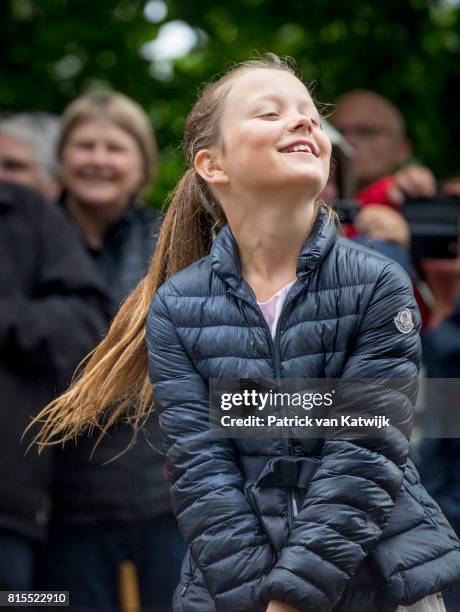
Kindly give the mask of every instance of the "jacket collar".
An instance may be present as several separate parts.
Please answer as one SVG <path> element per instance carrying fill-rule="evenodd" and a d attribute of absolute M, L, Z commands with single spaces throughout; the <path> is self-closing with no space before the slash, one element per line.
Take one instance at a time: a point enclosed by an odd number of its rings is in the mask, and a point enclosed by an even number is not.
<path fill-rule="evenodd" d="M 319 266 L 335 242 L 337 234 L 334 222 L 328 219 L 328 211 L 322 206 L 319 211 L 311 232 L 301 250 L 298 258 L 296 271 L 298 279 L 302 279 Z M 211 266 L 215 273 L 235 289 L 239 289 L 242 283 L 241 266 L 238 247 L 230 228 L 227 223 L 218 234 L 211 248 Z"/>
<path fill-rule="evenodd" d="M 123 235 L 128 226 L 135 224 L 139 217 L 139 211 L 144 210 L 144 206 L 136 200 L 133 199 L 129 206 L 124 210 L 119 218 L 114 221 L 112 225 L 108 228 L 104 237 L 104 243 L 100 249 L 94 249 L 87 247 L 92 253 L 96 254 L 104 250 L 106 243 L 112 240 L 123 239 Z M 72 217 L 67 204 L 67 191 L 63 190 L 58 198 L 56 202 L 61 208 L 74 226 L 78 232 L 84 245 L 87 245 L 84 235 L 80 228 Z"/>
<path fill-rule="evenodd" d="M 5 212 L 11 208 L 14 204 L 15 193 L 14 189 L 22 189 L 15 184 L 8 182 L 4 181 L 0 181 L 0 210 Z"/>

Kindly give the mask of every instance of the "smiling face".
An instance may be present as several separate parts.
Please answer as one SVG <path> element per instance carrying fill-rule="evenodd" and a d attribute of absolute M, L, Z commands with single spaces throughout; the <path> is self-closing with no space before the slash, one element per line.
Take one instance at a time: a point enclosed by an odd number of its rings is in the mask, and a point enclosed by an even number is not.
<path fill-rule="evenodd" d="M 127 132 L 109 120 L 95 119 L 79 123 L 70 133 L 62 152 L 62 181 L 70 197 L 84 207 L 113 207 L 120 210 L 128 206 L 133 196 L 137 193 L 143 177 L 143 168 L 141 152 L 135 139 Z"/>
<path fill-rule="evenodd" d="M 330 140 L 322 130 L 320 116 L 305 86 L 293 75 L 285 71 L 267 68 L 248 70 L 235 78 L 225 99 L 220 124 L 221 135 L 220 150 L 221 163 L 229 183 L 251 191 L 258 190 L 261 194 L 275 190 L 294 189 L 306 198 L 314 198 L 322 191 L 328 178 L 331 149 Z"/>

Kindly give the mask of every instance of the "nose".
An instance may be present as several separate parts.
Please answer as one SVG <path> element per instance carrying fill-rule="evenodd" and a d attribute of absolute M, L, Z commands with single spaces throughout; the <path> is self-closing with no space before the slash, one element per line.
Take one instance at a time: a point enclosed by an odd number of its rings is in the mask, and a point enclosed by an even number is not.
<path fill-rule="evenodd" d="M 105 165 L 108 161 L 108 156 L 109 158 L 108 152 L 105 146 L 101 145 L 95 145 L 91 150 L 91 162 L 96 165 L 101 166 Z"/>
<path fill-rule="evenodd" d="M 309 133 L 313 130 L 313 124 L 311 118 L 301 113 L 296 113 L 291 119 L 289 126 L 290 131 L 299 131 L 303 130 Z"/>

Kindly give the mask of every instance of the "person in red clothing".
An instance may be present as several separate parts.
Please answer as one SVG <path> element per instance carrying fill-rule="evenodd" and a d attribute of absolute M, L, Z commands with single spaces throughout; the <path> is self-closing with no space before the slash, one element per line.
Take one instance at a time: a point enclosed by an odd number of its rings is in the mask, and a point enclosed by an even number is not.
<path fill-rule="evenodd" d="M 433 197 L 436 191 L 435 177 L 428 168 L 411 162 L 412 146 L 407 136 L 404 119 L 400 112 L 389 100 L 374 92 L 366 90 L 355 90 L 344 94 L 337 100 L 336 109 L 330 120 L 353 148 L 353 156 L 349 167 L 354 178 L 355 188 L 354 198 L 363 209 L 355 216 L 354 225 L 344 228 L 347 236 L 366 243 L 371 240 L 375 248 L 402 264 L 414 280 L 414 286 L 424 325 L 428 323 L 429 313 L 427 305 L 418 293 L 415 280 L 416 276 L 409 257 L 410 235 L 409 227 L 399 210 L 406 198 Z"/>
<path fill-rule="evenodd" d="M 345 228 L 347 237 L 354 237 L 358 234 L 368 235 L 372 240 L 392 242 L 402 249 L 407 250 L 410 242 L 410 236 L 407 224 L 397 210 L 399 201 L 407 196 L 415 197 L 424 195 L 428 197 L 433 195 L 434 177 L 428 169 L 413 165 L 399 170 L 401 164 L 410 158 L 412 147 L 406 135 L 403 117 L 396 107 L 379 95 L 365 90 L 357 90 L 345 94 L 338 99 L 336 109 L 330 120 L 352 149 L 353 154 L 348 164 L 348 172 L 352 175 L 354 187 L 352 195 L 338 194 L 342 197 L 352 197 L 367 210 L 360 211 L 353 226 Z M 392 212 L 389 207 L 397 209 Z"/>
<path fill-rule="evenodd" d="M 412 145 L 407 136 L 403 116 L 394 104 L 375 92 L 363 89 L 350 91 L 338 98 L 335 111 L 329 120 L 353 147 L 354 153 L 350 167 L 356 182 L 356 192 L 354 197 L 363 208 L 355 218 L 353 233 L 365 234 L 374 240 L 392 242 L 407 250 L 410 243 L 409 227 L 398 210 L 407 198 L 433 198 L 437 191 L 436 180 L 432 172 L 426 167 L 411 161 Z M 421 265 L 424 276 L 433 294 L 434 298 L 430 314 L 423 298 L 417 294 L 417 300 L 423 316 L 424 327 L 438 325 L 453 309 L 453 288 L 460 283 L 460 258 L 455 260 L 424 260 Z M 443 193 L 460 196 L 460 180 L 457 178 L 442 185 Z"/>
<path fill-rule="evenodd" d="M 335 111 L 331 118 L 332 123 L 352 146 L 354 150 L 354 155 L 351 168 L 357 183 L 357 197 L 362 204 L 373 203 L 386 204 L 395 207 L 401 205 L 407 197 L 434 197 L 436 190 L 435 177 L 427 167 L 414 163 L 409 163 L 412 155 L 412 145 L 406 134 L 405 123 L 401 113 L 389 100 L 374 92 L 366 90 L 353 90 L 343 95 L 337 100 Z"/>

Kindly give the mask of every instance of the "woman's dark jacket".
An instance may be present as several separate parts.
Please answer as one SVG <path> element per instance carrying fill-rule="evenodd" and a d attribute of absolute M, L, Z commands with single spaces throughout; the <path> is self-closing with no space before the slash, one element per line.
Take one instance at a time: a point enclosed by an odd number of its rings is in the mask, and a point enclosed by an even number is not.
<path fill-rule="evenodd" d="M 53 493 L 53 523 L 61 525 L 92 525 L 110 521 L 125 523 L 135 523 L 171 511 L 169 488 L 165 474 L 165 462 L 157 418 L 153 415 L 142 429 L 135 444 L 126 451 L 133 435 L 132 426 L 119 422 L 100 443 L 93 456 L 90 456 L 98 436 L 80 436 L 76 444 L 70 442 L 57 452 Z M 111 300 L 114 315 L 121 303 L 146 273 L 154 249 L 160 218 L 152 208 L 133 205 L 128 209 L 120 220 L 112 226 L 106 235 L 101 249 L 90 251 L 101 280 Z"/>
<path fill-rule="evenodd" d="M 101 330 L 108 322 L 109 305 L 90 259 L 80 243 L 78 236 L 61 211 L 34 192 L 14 184 L 0 182 L 0 348 L 0 528 L 32 538 L 40 538 L 44 536 L 50 512 L 50 489 L 53 453 L 48 449 L 39 456 L 35 446 L 25 453 L 32 436 L 28 435 L 21 443 L 21 438 L 30 420 L 68 384 L 77 365 L 99 340 Z"/>
<path fill-rule="evenodd" d="M 271 599 L 285 602 L 302 612 L 367 612 L 395 610 L 397 603 L 409 604 L 460 581 L 460 543 L 438 508 L 421 486 L 416 470 L 408 460 L 409 442 L 400 431 L 385 439 L 290 439 L 287 451 L 283 440 L 251 439 L 217 439 L 209 432 L 208 387 L 209 378 L 416 378 L 420 361 L 419 318 L 409 279 L 397 264 L 378 254 L 338 236 L 323 209 L 299 255 L 296 282 L 286 298 L 274 343 L 250 287 L 242 280 L 237 247 L 228 225 L 218 234 L 209 255 L 172 277 L 159 289 L 152 302 L 147 324 L 150 375 L 157 403 L 162 406 L 160 421 L 169 449 L 167 454 L 174 510 L 190 550 L 175 598 L 176 612 L 263 612 Z M 272 487 L 262 483 L 262 473 L 278 462 L 281 475 L 296 457 L 300 476 L 316 461 L 308 481 L 297 487 L 299 513 L 292 523 L 289 491 L 292 479 Z M 403 334 L 394 321 L 402 309 L 409 309 L 416 326 Z M 415 397 L 411 394 L 399 396 L 403 409 L 411 410 Z"/>

